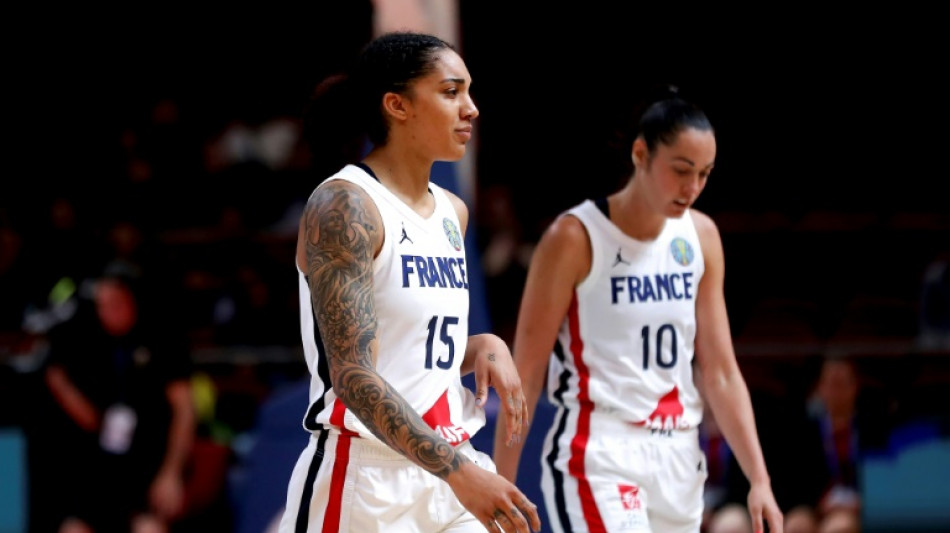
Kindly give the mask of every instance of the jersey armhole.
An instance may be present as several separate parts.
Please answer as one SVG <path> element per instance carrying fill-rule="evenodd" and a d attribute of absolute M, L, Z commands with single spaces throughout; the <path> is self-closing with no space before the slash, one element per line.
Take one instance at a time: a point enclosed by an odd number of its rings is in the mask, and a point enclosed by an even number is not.
<path fill-rule="evenodd" d="M 575 291 L 580 292 L 586 292 L 587 288 L 592 277 L 599 268 L 598 254 L 596 252 L 596 248 L 594 240 L 591 235 L 591 223 L 586 217 L 576 212 L 569 212 L 564 216 L 570 216 L 576 219 L 579 223 L 583 230 L 590 248 L 590 255 L 591 259 L 587 274 L 579 281 L 575 287 Z"/>

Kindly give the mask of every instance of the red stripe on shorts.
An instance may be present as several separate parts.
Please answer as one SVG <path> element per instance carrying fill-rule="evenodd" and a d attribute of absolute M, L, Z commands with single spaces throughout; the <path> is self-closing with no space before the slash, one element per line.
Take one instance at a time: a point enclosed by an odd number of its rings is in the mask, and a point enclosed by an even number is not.
<path fill-rule="evenodd" d="M 331 423 L 342 429 L 338 437 L 336 447 L 330 489 L 322 532 L 339 531 L 340 527 L 341 504 L 343 493 L 343 488 L 346 478 L 346 472 L 349 461 L 349 455 L 351 440 L 353 432 L 346 430 L 343 426 L 343 420 L 345 412 L 345 406 L 341 400 L 336 398 L 331 416 Z"/>

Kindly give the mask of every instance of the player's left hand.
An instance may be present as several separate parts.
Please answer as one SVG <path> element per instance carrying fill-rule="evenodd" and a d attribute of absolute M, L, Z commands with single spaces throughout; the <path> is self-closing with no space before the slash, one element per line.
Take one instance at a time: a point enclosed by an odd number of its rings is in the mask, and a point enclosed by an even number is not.
<path fill-rule="evenodd" d="M 491 334 L 480 335 L 481 346 L 479 346 L 474 368 L 476 384 L 476 401 L 481 407 L 486 404 L 488 397 L 488 387 L 494 387 L 500 399 L 501 409 L 499 416 L 503 414 L 506 418 L 506 443 L 510 444 L 514 441 L 519 441 L 526 433 L 526 429 L 529 425 L 528 410 L 520 378 L 507 345 L 501 338 Z"/>
<path fill-rule="evenodd" d="M 776 501 L 770 486 L 768 483 L 757 483 L 751 485 L 747 500 L 747 504 L 753 526 L 753 533 L 761 533 L 765 531 L 764 526 L 764 522 L 768 523 L 770 533 L 783 533 L 784 525 L 784 517 Z"/>

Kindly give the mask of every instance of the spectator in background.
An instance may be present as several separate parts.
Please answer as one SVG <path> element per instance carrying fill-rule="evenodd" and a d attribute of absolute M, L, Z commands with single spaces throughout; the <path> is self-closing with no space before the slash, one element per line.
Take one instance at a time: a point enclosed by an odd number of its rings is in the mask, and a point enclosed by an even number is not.
<path fill-rule="evenodd" d="M 862 385 L 861 374 L 855 360 L 836 355 L 822 358 L 814 377 L 809 378 L 804 402 L 795 408 L 786 400 L 801 397 L 793 392 L 779 401 L 759 397 L 755 404 L 764 446 L 770 453 L 766 455 L 778 502 L 785 515 L 785 533 L 847 533 L 859 531 L 861 513 L 859 465 L 862 456 L 867 450 L 883 449 L 890 434 L 890 427 L 884 407 L 868 387 Z M 751 524 L 742 519 L 740 511 L 744 510 L 743 496 L 748 487 L 734 458 L 725 453 L 726 469 L 723 477 L 715 476 L 715 420 L 704 416 L 702 438 L 709 464 L 707 487 L 718 477 L 721 491 L 714 488 L 708 495 L 722 495 L 718 499 L 709 501 L 704 528 L 705 533 L 752 533 Z"/>
<path fill-rule="evenodd" d="M 177 333 L 158 307 L 149 307 L 133 280 L 120 276 L 106 276 L 80 286 L 78 314 L 50 332 L 50 356 L 44 379 L 61 414 L 62 430 L 56 432 L 58 439 L 50 453 L 51 461 L 58 461 L 57 485 L 61 490 L 62 519 L 58 531 L 62 533 L 109 532 L 113 531 L 164 532 L 185 511 L 184 488 L 185 469 L 194 437 L 195 424 L 190 383 L 190 361 L 184 345 L 176 343 Z"/>
<path fill-rule="evenodd" d="M 839 357 L 830 357 L 824 360 L 811 398 L 808 404 L 808 419 L 811 425 L 812 440 L 820 446 L 824 460 L 822 465 L 812 465 L 810 471 L 816 473 L 813 483 L 818 490 L 818 500 L 810 505 L 801 505 L 787 512 L 786 533 L 855 533 L 860 531 L 860 487 L 858 477 L 861 444 L 860 439 L 858 411 L 859 377 L 854 361 Z"/>

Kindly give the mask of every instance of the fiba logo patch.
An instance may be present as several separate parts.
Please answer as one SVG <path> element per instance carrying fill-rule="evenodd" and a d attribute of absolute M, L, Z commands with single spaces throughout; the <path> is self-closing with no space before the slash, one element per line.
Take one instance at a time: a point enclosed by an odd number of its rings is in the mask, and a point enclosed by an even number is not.
<path fill-rule="evenodd" d="M 452 220 L 445 218 L 443 220 L 443 227 L 446 235 L 450 243 L 457 251 L 461 250 L 462 244 L 461 237 L 457 227 Z"/>
<path fill-rule="evenodd" d="M 688 266 L 694 260 L 694 253 L 690 244 L 685 239 L 678 237 L 671 242 L 671 253 L 676 262 L 684 266 Z"/>

